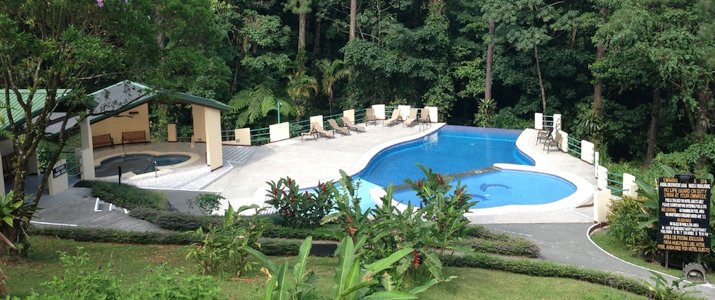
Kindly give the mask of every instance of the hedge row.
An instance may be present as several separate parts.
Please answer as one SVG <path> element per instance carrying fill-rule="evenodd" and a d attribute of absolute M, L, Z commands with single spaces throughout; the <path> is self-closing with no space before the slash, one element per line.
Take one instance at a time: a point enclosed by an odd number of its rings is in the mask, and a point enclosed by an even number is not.
<path fill-rule="evenodd" d="M 97 197 L 106 202 L 111 203 L 126 209 L 148 208 L 164 210 L 170 207 L 166 194 L 142 189 L 132 185 L 113 183 L 114 182 L 92 181 L 90 185 L 93 197 Z"/>
<path fill-rule="evenodd" d="M 524 239 L 518 238 L 507 241 L 497 240 L 493 240 L 477 238 L 466 239 L 466 244 L 477 252 L 488 253 L 511 256 L 520 256 L 532 258 L 538 258 L 541 250 L 531 241 Z"/>
<path fill-rule="evenodd" d="M 223 222 L 223 218 L 219 216 L 204 216 L 194 215 L 173 211 L 165 211 L 153 209 L 141 208 L 130 211 L 129 215 L 136 218 L 141 219 L 154 224 L 164 229 L 179 231 L 194 231 L 200 227 L 205 229 L 213 225 L 219 225 Z M 335 231 L 338 230 L 334 227 L 329 227 L 314 229 L 294 228 L 275 225 L 275 221 L 273 216 L 258 216 L 258 218 L 264 218 L 270 221 L 271 225 L 267 227 L 262 236 L 268 238 L 302 239 L 312 235 L 314 240 L 337 240 Z"/>
<path fill-rule="evenodd" d="M 129 215 L 135 218 L 141 219 L 154 224 L 164 229 L 179 231 L 193 231 L 199 228 L 203 228 L 207 229 L 212 225 L 219 225 L 223 222 L 223 218 L 218 216 L 201 216 L 173 211 L 168 211 L 145 208 L 138 208 L 130 211 Z"/>
<path fill-rule="evenodd" d="M 463 256 L 442 256 L 441 258 L 443 265 L 448 266 L 490 269 L 541 277 L 552 277 L 567 278 L 594 283 L 626 291 L 640 295 L 647 296 L 650 294 L 648 287 L 639 281 L 614 274 L 567 265 L 561 265 L 549 262 L 526 259 L 508 259 L 485 254 L 476 253 Z"/>
<path fill-rule="evenodd" d="M 69 239 L 80 242 L 105 242 L 135 244 L 163 244 L 186 245 L 201 242 L 201 237 L 191 232 L 147 232 L 125 231 L 112 229 L 96 228 L 68 227 L 30 227 L 29 235 L 37 235 L 52 236 L 63 239 Z M 288 240 L 260 239 L 261 250 L 265 255 L 278 256 L 290 256 L 298 254 L 301 241 L 297 240 Z"/>

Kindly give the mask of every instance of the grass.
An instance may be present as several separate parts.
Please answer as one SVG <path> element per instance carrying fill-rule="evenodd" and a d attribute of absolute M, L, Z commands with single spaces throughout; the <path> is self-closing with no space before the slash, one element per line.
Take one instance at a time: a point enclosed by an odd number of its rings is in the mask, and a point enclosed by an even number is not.
<path fill-rule="evenodd" d="M 642 257 L 632 254 L 629 250 L 625 248 L 623 243 L 608 235 L 606 230 L 602 230 L 595 233 L 591 236 L 592 240 L 600 247 L 611 254 L 623 260 L 636 265 L 677 277 L 682 277 L 683 274 L 681 270 L 672 269 L 666 268 L 657 263 L 645 261 Z"/>
<path fill-rule="evenodd" d="M 182 269 L 187 274 L 197 274 L 199 270 L 198 265 L 185 259 L 188 246 L 158 245 L 137 245 L 102 243 L 76 242 L 49 237 L 33 237 L 31 254 L 26 261 L 0 261 L 9 279 L 7 283 L 11 293 L 18 296 L 25 296 L 33 291 L 40 292 L 46 291 L 41 284 L 62 273 L 57 251 L 74 253 L 77 247 L 82 247 L 90 256 L 94 265 L 103 266 L 110 264 L 114 274 L 127 286 L 136 286 L 151 269 L 163 264 Z M 568 279 L 535 277 L 504 272 L 481 269 L 446 267 L 445 271 L 447 275 L 455 275 L 459 277 L 448 283 L 439 284 L 422 295 L 421 299 L 614 299 L 644 299 L 638 296 L 604 286 Z M 264 275 L 255 275 L 247 278 L 231 278 L 224 276 L 217 276 L 219 284 L 224 294 L 231 299 L 251 299 L 260 298 L 265 280 Z M 318 278 L 316 290 L 321 295 L 330 294 L 337 259 L 333 258 L 309 257 L 309 268 L 316 272 Z M 292 267 L 295 257 L 273 257 L 277 263 L 288 261 Z"/>

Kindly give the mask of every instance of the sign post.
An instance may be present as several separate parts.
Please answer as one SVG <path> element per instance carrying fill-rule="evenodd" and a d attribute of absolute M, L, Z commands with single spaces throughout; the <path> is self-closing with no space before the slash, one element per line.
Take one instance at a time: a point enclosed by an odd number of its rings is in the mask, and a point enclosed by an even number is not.
<path fill-rule="evenodd" d="M 704 253 L 710 253 L 711 241 L 709 231 L 711 183 L 708 179 L 696 179 L 691 175 L 677 175 L 672 178 L 662 178 L 658 179 L 659 202 L 659 229 L 657 235 L 657 246 L 659 250 Z"/>

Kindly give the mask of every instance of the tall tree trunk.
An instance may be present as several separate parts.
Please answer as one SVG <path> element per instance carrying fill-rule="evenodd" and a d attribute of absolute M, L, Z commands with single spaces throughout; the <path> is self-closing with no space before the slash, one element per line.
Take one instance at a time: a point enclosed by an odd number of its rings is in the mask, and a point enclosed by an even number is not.
<path fill-rule="evenodd" d="M 307 13 L 303 12 L 302 12 L 300 13 L 299 14 L 299 25 L 298 46 L 298 51 L 300 52 L 305 50 L 305 43 L 306 23 Z"/>
<path fill-rule="evenodd" d="M 594 93 L 592 107 L 593 112 L 597 116 L 601 116 L 602 114 L 603 101 L 602 90 L 603 86 L 601 78 L 596 78 L 594 86 Z M 604 57 L 606 49 L 605 45 L 599 43 L 596 48 L 596 61 L 600 60 Z M 600 15 L 605 18 L 606 11 L 605 7 L 601 7 L 599 11 Z"/>
<path fill-rule="evenodd" d="M 349 23 L 350 21 L 349 28 L 349 41 L 353 41 L 355 39 L 356 29 L 356 24 L 357 4 L 357 0 L 351 0 L 350 3 L 350 18 Z"/>
<path fill-rule="evenodd" d="M 321 28 L 321 20 L 318 16 L 319 6 L 319 4 L 316 4 L 315 22 L 314 35 L 312 57 L 313 55 L 313 60 L 316 60 L 319 56 L 320 50 Z"/>
<path fill-rule="evenodd" d="M 542 113 L 546 113 L 546 100 L 545 89 L 541 71 L 540 66 L 540 61 L 538 53 L 538 48 L 536 45 L 534 48 L 534 54 L 536 65 L 537 74 L 541 97 L 542 107 Z"/>
<path fill-rule="evenodd" d="M 648 138 L 647 151 L 643 163 L 646 167 L 650 166 L 655 155 L 656 147 L 657 143 L 658 123 L 660 110 L 661 100 L 661 92 L 659 88 L 655 88 L 652 92 L 652 106 L 650 119 L 650 123 L 648 133 Z"/>
<path fill-rule="evenodd" d="M 485 99 L 489 101 L 492 97 L 493 68 L 494 43 L 495 22 L 492 18 L 488 21 L 489 41 L 487 50 L 486 61 L 486 67 L 485 90 Z"/>
<path fill-rule="evenodd" d="M 707 134 L 708 130 L 707 126 L 708 122 L 709 100 L 710 95 L 706 88 L 702 88 L 697 91 L 698 111 L 697 115 L 695 131 L 699 138 L 703 137 Z"/>

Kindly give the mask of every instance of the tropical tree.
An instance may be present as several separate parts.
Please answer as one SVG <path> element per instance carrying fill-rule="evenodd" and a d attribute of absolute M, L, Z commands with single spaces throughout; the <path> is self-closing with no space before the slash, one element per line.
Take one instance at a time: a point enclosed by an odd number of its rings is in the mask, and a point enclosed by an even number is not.
<path fill-rule="evenodd" d="M 230 100 L 229 105 L 233 107 L 232 113 L 236 115 L 235 127 L 239 128 L 243 127 L 247 124 L 252 124 L 266 117 L 270 112 L 274 111 L 278 114 L 289 116 L 295 114 L 295 110 L 292 103 L 288 101 L 283 101 L 276 97 L 272 90 L 265 85 L 259 85 L 253 88 L 241 90 Z M 280 104 L 280 111 L 278 108 Z"/>
<path fill-rule="evenodd" d="M 333 99 L 333 87 L 336 82 L 349 76 L 351 71 L 347 68 L 343 68 L 343 61 L 338 59 L 331 61 L 324 59 L 318 62 L 318 67 L 322 75 L 321 81 L 322 91 L 328 98 L 329 106 L 329 111 L 332 115 Z"/>
<path fill-rule="evenodd" d="M 296 120 L 299 120 L 306 113 L 307 105 L 307 100 L 311 95 L 311 91 L 316 94 L 319 90 L 317 80 L 313 77 L 305 74 L 304 70 L 297 70 L 287 76 L 288 80 L 287 92 L 289 97 L 291 98 L 294 104 Z"/>

